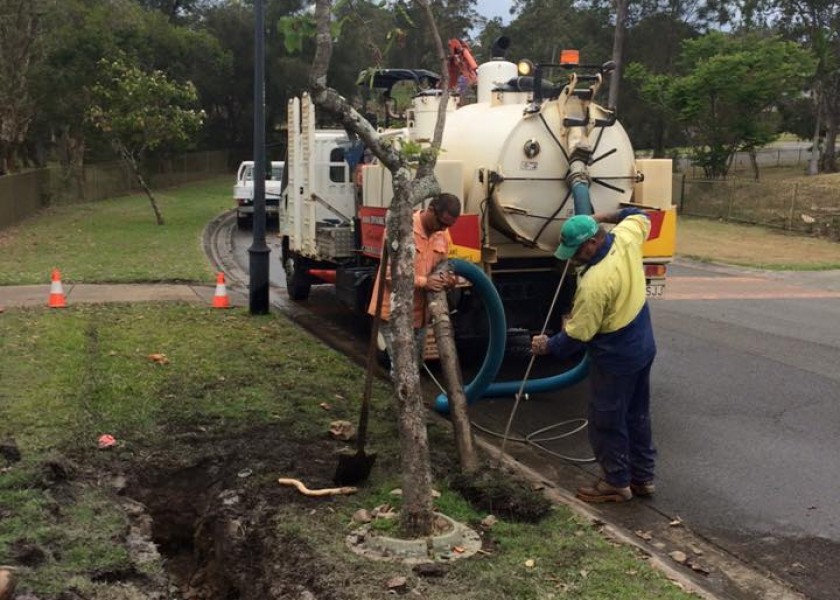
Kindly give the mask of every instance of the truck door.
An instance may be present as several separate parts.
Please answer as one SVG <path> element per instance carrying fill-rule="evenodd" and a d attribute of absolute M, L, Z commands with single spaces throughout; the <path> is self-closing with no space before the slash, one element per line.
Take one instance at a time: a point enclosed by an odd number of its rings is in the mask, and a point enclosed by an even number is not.
<path fill-rule="evenodd" d="M 345 151 L 341 146 L 330 145 L 327 165 L 327 169 L 320 169 L 319 172 L 326 174 L 319 189 L 323 194 L 323 198 L 339 213 L 344 216 L 347 221 L 352 220 L 355 211 L 354 192 L 349 166 L 345 160 Z M 341 220 L 335 212 L 328 210 L 323 206 L 319 208 L 318 221 L 327 220 L 332 221 Z"/>

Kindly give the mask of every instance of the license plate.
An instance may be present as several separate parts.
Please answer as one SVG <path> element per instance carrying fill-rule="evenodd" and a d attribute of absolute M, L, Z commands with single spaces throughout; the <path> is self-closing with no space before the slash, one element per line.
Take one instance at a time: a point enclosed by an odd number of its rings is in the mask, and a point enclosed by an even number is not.
<path fill-rule="evenodd" d="M 646 296 L 649 298 L 655 298 L 662 297 L 664 293 L 665 285 L 663 284 L 647 284 L 646 289 Z"/>

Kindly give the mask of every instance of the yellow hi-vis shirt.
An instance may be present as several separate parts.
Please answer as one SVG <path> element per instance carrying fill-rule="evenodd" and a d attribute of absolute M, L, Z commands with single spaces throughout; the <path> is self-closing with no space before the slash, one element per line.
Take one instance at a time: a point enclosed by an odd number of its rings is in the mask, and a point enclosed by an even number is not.
<path fill-rule="evenodd" d="M 613 243 L 606 255 L 596 264 L 586 269 L 578 284 L 574 299 L 572 313 L 564 329 L 568 336 L 583 342 L 588 342 L 597 334 L 614 332 L 630 324 L 638 315 L 646 301 L 646 281 L 642 259 L 642 246 L 648 236 L 651 226 L 648 217 L 639 213 L 628 216 L 612 229 Z"/>

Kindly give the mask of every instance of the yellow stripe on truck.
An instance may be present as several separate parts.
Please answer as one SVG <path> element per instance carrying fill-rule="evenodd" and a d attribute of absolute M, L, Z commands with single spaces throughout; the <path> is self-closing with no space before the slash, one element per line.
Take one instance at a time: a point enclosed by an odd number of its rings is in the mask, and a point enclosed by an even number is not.
<path fill-rule="evenodd" d="M 676 207 L 664 211 L 663 222 L 658 236 L 654 239 L 650 239 L 645 242 L 642 249 L 644 259 L 651 259 L 655 258 L 660 259 L 665 258 L 670 259 L 674 256 L 676 248 Z"/>
<path fill-rule="evenodd" d="M 481 253 L 480 249 L 467 247 L 454 244 L 450 244 L 449 258 L 460 259 L 474 263 L 481 263 Z"/>

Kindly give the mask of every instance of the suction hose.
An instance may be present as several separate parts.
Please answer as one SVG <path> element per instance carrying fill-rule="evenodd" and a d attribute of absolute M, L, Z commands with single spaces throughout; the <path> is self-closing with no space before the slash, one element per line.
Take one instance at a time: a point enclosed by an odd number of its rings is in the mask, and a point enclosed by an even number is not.
<path fill-rule="evenodd" d="M 586 144 L 579 144 L 572 153 L 569 160 L 569 172 L 567 176 L 567 181 L 572 193 L 574 206 L 574 215 L 592 215 L 594 211 L 591 201 L 589 188 L 590 186 L 590 179 L 588 171 L 588 165 L 591 159 L 592 151 Z"/>
<path fill-rule="evenodd" d="M 589 185 L 588 181 L 578 179 L 572 183 L 572 193 L 574 205 L 574 215 L 591 215 L 594 211 L 590 200 Z"/>
<path fill-rule="evenodd" d="M 489 277 L 479 268 L 473 264 L 459 259 L 454 259 L 449 262 L 453 272 L 467 279 L 481 296 L 487 311 L 489 327 L 489 343 L 482 366 L 474 378 L 464 389 L 468 404 L 482 397 L 510 396 L 517 393 L 521 384 L 519 381 L 493 383 L 503 361 L 506 338 L 506 320 L 501 298 Z M 523 393 L 539 393 L 568 387 L 582 380 L 588 373 L 588 356 L 585 355 L 579 364 L 567 371 L 547 378 L 529 380 L 524 387 Z M 448 397 L 444 394 L 440 394 L 435 400 L 435 410 L 442 414 L 449 414 Z"/>

